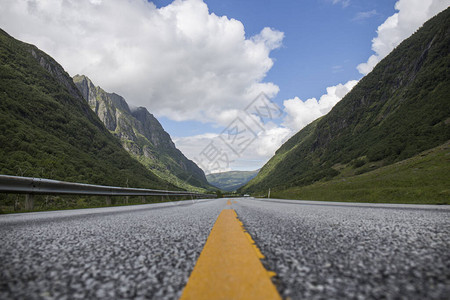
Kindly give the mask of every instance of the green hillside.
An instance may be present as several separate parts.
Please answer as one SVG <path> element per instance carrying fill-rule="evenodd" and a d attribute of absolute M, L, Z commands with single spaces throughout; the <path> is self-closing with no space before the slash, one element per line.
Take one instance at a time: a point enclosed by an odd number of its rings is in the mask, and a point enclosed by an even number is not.
<path fill-rule="evenodd" d="M 110 133 L 84 100 L 70 77 L 57 62 L 34 46 L 16 40 L 0 29 L 0 174 L 50 178 L 60 180 L 108 185 L 159 188 L 175 187 L 156 176 L 129 155 L 121 146 L 118 140 Z"/>
<path fill-rule="evenodd" d="M 157 119 L 143 107 L 134 109 L 130 109 L 128 104 L 123 97 L 114 93 L 109 93 L 105 91 L 99 86 L 95 86 L 89 78 L 83 75 L 75 75 L 73 80 L 83 97 L 89 104 L 91 108 L 98 116 L 105 126 L 121 143 L 123 147 L 127 152 L 155 174 L 164 180 L 168 181 L 175 185 L 188 190 L 202 192 L 212 188 L 207 181 L 204 172 L 192 161 L 186 158 L 181 151 L 176 148 L 170 136 L 163 128 Z"/>
<path fill-rule="evenodd" d="M 214 186 L 219 188 L 222 190 L 232 192 L 236 190 L 248 182 L 252 179 L 257 175 L 259 170 L 253 171 L 232 171 L 219 173 L 209 174 L 206 177 L 209 183 Z"/>
<path fill-rule="evenodd" d="M 296 134 L 281 147 L 255 178 L 242 188 L 243 192 L 265 191 L 269 188 L 280 190 L 308 185 L 318 181 L 325 181 L 341 176 L 350 176 L 364 173 L 411 157 L 425 150 L 441 145 L 450 139 L 450 8 L 425 23 L 416 33 L 403 42 L 375 67 L 373 71 L 362 79 L 327 115 L 315 121 Z"/>
<path fill-rule="evenodd" d="M 363 174 L 352 176 L 339 176 L 332 180 L 324 182 L 317 182 L 311 185 L 300 187 L 296 187 L 285 190 L 271 192 L 271 197 L 295 199 L 353 202 L 379 202 L 429 204 L 450 204 L 450 187 L 449 183 L 450 173 L 450 141 L 442 145 L 423 152 L 413 157 Z"/>

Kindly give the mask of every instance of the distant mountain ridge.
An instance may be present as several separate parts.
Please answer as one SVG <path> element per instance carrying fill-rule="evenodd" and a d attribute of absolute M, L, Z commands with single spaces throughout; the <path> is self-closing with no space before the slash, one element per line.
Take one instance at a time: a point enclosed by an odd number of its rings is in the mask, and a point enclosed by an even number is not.
<path fill-rule="evenodd" d="M 113 135 L 108 131 L 83 98 L 71 78 L 55 60 L 36 47 L 16 40 L 0 29 L 0 174 L 50 178 L 60 180 L 97 184 L 151 188 L 176 188 L 175 186 L 161 179 L 143 166 L 128 154 Z"/>
<path fill-rule="evenodd" d="M 212 185 L 221 189 L 222 190 L 232 192 L 236 190 L 244 185 L 258 174 L 259 169 L 254 171 L 232 171 L 210 174 L 206 175 L 208 182 Z"/>
<path fill-rule="evenodd" d="M 176 148 L 168 133 L 163 128 L 157 119 L 151 114 L 143 106 L 132 110 L 124 98 L 114 93 L 109 93 L 105 91 L 99 86 L 95 86 L 89 78 L 83 75 L 77 75 L 72 79 L 84 98 L 92 109 L 104 124 L 108 130 L 118 138 L 125 149 L 145 166 L 160 177 L 170 182 L 175 185 L 191 190 L 202 190 L 211 188 L 206 179 L 204 172 L 192 161 L 186 158 L 181 151 Z"/>
<path fill-rule="evenodd" d="M 366 76 L 326 115 L 308 125 L 280 147 L 255 178 L 242 188 L 242 191 L 265 191 L 269 188 L 286 189 L 298 186 L 303 186 L 319 181 L 324 181 L 340 176 L 349 176 L 364 173 L 411 157 L 425 150 L 441 145 L 450 139 L 450 7 L 427 22 L 415 33 L 403 42 L 384 59 Z"/>

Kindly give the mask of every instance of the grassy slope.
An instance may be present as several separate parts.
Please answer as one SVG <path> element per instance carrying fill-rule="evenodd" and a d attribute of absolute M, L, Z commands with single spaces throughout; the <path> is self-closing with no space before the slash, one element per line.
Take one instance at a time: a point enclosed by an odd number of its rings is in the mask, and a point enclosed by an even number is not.
<path fill-rule="evenodd" d="M 68 75 L 57 62 L 34 46 L 15 40 L 0 29 L 0 174 L 51 178 L 61 180 L 109 185 L 124 186 L 145 187 L 151 188 L 172 187 L 147 170 L 124 150 L 119 143 L 106 129 L 77 91 Z"/>
<path fill-rule="evenodd" d="M 243 191 L 256 191 L 251 187 L 256 186 L 260 191 L 262 186 L 264 190 L 268 180 L 272 179 L 273 172 L 279 168 L 281 168 L 280 165 L 286 164 L 286 162 L 290 160 L 287 157 L 293 153 L 299 148 L 303 146 L 303 142 L 308 140 L 308 139 L 314 132 L 320 119 L 320 118 L 306 126 L 305 128 L 291 138 L 277 150 L 275 155 L 261 168 L 257 176 L 250 181 L 247 185 L 243 187 Z M 270 182 L 269 185 L 270 188 Z"/>
<path fill-rule="evenodd" d="M 359 202 L 390 203 L 444 204 L 450 204 L 450 141 L 440 146 L 423 152 L 413 157 L 363 174 L 321 182 L 317 182 L 311 185 L 292 188 L 282 191 L 273 191 L 271 196 L 279 198 L 313 200 Z"/>
<path fill-rule="evenodd" d="M 240 190 L 244 192 L 267 191 L 269 187 L 281 189 L 308 185 L 318 181 L 329 180 L 341 175 L 341 166 L 354 165 L 360 166 L 361 172 L 388 165 L 413 156 L 425 150 L 439 145 L 450 139 L 450 106 L 447 98 L 450 93 L 450 18 L 450 9 L 448 9 L 429 21 L 413 35 L 402 43 L 389 55 L 376 66 L 372 72 L 362 79 L 354 89 L 348 94 L 325 116 L 306 127 L 284 144 L 270 161 L 263 167 L 258 176 Z"/>

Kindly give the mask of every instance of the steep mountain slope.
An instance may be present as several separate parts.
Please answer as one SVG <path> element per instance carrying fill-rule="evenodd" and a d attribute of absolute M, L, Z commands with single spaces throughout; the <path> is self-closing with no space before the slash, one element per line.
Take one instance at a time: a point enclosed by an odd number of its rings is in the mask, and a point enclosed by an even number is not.
<path fill-rule="evenodd" d="M 219 173 L 209 174 L 206 177 L 209 183 L 216 187 L 220 188 L 222 190 L 231 192 L 236 190 L 247 183 L 252 179 L 258 174 L 259 170 L 253 171 L 232 171 Z"/>
<path fill-rule="evenodd" d="M 450 8 L 427 22 L 415 33 L 401 44 L 376 66 L 372 72 L 365 77 L 325 116 L 313 122 L 295 135 L 277 150 L 276 154 L 262 169 L 256 178 L 251 181 L 244 187 L 243 191 L 260 191 L 275 187 L 279 190 L 295 186 L 303 186 L 321 180 L 328 180 L 340 174 L 349 176 L 369 171 L 413 156 L 424 150 L 440 145 L 450 139 Z"/>
<path fill-rule="evenodd" d="M 57 62 L 36 47 L 16 40 L 0 29 L 0 174 L 42 177 L 71 181 L 110 185 L 156 188 L 175 188 L 171 184 L 162 180 L 144 167 L 127 153 L 113 135 L 108 131 L 83 98 L 71 78 Z"/>
<path fill-rule="evenodd" d="M 119 139 L 123 147 L 134 157 L 149 169 L 160 177 L 176 185 L 186 189 L 195 190 L 210 188 L 203 171 L 192 161 L 188 159 L 176 148 L 169 135 L 163 128 L 156 118 L 143 107 L 131 110 L 123 97 L 113 93 L 108 93 L 99 87 L 94 85 L 90 79 L 83 75 L 76 75 L 73 79 L 84 98 L 88 101 L 89 105 L 102 121 L 108 130 Z"/>

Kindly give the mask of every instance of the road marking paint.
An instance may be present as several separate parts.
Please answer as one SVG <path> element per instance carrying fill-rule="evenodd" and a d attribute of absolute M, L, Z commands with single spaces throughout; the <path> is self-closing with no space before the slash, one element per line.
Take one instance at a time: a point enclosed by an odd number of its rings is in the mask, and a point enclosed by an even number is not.
<path fill-rule="evenodd" d="M 230 199 L 229 201 L 228 199 L 227 204 L 227 205 L 231 205 L 232 204 Z"/>
<path fill-rule="evenodd" d="M 233 201 L 234 204 L 238 203 L 236 202 L 238 201 Z"/>
<path fill-rule="evenodd" d="M 264 257 L 255 244 L 253 240 L 243 227 L 242 223 L 238 220 L 236 212 L 231 209 L 224 209 L 219 216 L 216 221 L 185 288 L 180 299 L 184 300 L 191 299 L 282 299 L 270 279 L 275 273 L 267 271 L 263 266 L 260 259 Z"/>

